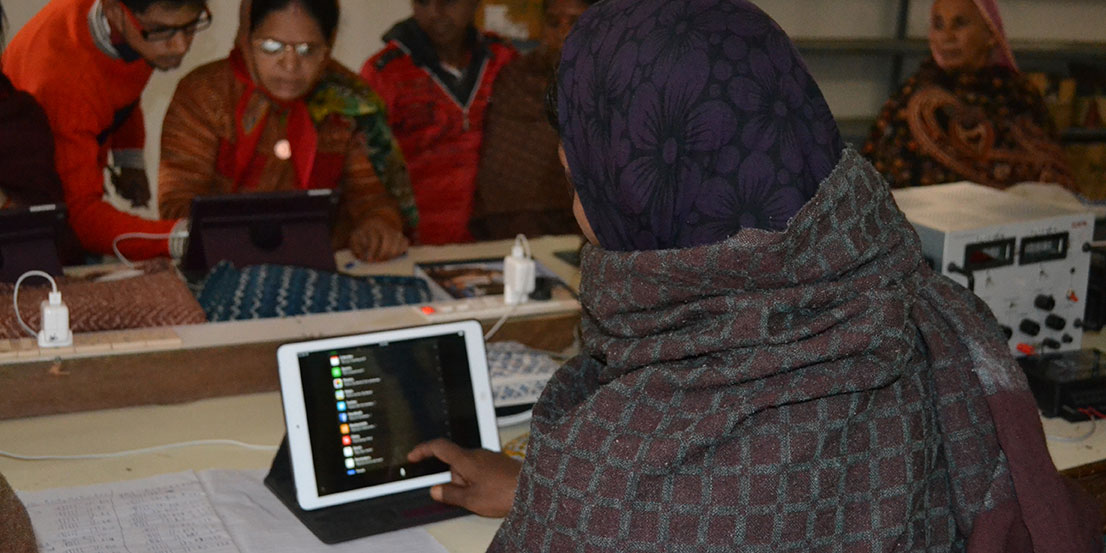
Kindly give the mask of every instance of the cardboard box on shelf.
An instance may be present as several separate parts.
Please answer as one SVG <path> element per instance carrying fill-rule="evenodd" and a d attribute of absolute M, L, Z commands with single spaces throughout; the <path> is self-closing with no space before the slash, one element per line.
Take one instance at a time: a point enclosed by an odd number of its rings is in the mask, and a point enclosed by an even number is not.
<path fill-rule="evenodd" d="M 1100 143 L 1073 144 L 1067 145 L 1066 149 L 1071 167 L 1077 186 L 1084 197 L 1097 201 L 1106 201 L 1106 143 Z"/>
<path fill-rule="evenodd" d="M 543 28 L 543 17 L 542 0 L 482 0 L 480 7 L 477 11 L 476 20 L 477 26 L 485 31 L 492 32 L 509 39 L 524 41 L 531 41 L 540 39 Z"/>
<path fill-rule="evenodd" d="M 1074 102 L 1077 85 L 1075 78 L 1061 78 L 1055 75 L 1044 73 L 1030 73 L 1025 76 L 1029 81 L 1034 84 L 1042 96 L 1052 119 L 1057 129 L 1062 130 L 1072 126 L 1074 113 Z"/>

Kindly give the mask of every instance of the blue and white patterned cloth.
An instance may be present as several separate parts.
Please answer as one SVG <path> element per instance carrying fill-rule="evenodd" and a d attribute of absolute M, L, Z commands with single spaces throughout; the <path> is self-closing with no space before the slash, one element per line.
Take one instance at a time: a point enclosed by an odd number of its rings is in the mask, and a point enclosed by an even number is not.
<path fill-rule="evenodd" d="M 535 403 L 552 375 L 562 365 L 546 353 L 531 349 L 524 345 L 516 342 L 494 342 L 486 344 L 486 352 L 494 406 L 501 407 L 531 404 Z"/>
<path fill-rule="evenodd" d="M 299 267 L 276 265 L 256 265 L 238 269 L 228 262 L 222 262 L 215 266 L 201 284 L 197 297 L 210 322 L 257 319 L 344 311 L 429 302 L 430 295 L 426 283 L 414 277 L 377 276 L 373 277 L 357 277 Z"/>

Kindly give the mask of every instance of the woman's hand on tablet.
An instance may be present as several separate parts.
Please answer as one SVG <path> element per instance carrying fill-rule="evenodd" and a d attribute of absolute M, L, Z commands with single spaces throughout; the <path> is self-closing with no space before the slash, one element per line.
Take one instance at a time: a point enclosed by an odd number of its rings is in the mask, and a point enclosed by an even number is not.
<path fill-rule="evenodd" d="M 522 463 L 503 454 L 482 449 L 466 450 L 445 439 L 438 439 L 417 445 L 408 455 L 408 461 L 415 462 L 434 457 L 451 466 L 452 483 L 432 487 L 429 492 L 432 498 L 441 502 L 461 507 L 482 516 L 493 517 L 504 517 L 512 506 Z"/>

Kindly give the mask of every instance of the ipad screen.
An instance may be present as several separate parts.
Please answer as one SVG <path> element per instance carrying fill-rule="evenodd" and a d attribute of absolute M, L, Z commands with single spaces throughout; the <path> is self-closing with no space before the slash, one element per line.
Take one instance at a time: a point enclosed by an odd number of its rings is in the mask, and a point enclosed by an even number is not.
<path fill-rule="evenodd" d="M 449 468 L 436 460 L 410 464 L 405 457 L 417 443 L 440 437 L 449 439 L 466 448 L 481 447 L 464 334 L 459 331 L 447 334 L 331 350 L 298 353 L 309 436 L 319 497 L 327 495 L 445 471 Z"/>

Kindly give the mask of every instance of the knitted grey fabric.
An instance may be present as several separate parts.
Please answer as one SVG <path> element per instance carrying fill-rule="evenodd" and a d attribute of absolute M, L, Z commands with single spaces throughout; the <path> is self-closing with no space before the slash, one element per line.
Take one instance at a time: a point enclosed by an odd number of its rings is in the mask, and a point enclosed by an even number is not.
<path fill-rule="evenodd" d="M 747 229 L 722 242 L 688 249 L 621 252 L 586 247 L 582 257 L 583 354 L 557 372 L 534 409 L 529 447 L 514 505 L 489 551 L 595 551 L 1058 552 L 1101 551 L 1097 508 L 1084 495 L 1069 490 L 1050 462 L 1033 400 L 987 307 L 963 288 L 931 271 L 923 261 L 915 233 L 896 207 L 884 181 L 869 163 L 847 149 L 838 165 L 783 233 Z"/>

